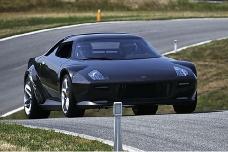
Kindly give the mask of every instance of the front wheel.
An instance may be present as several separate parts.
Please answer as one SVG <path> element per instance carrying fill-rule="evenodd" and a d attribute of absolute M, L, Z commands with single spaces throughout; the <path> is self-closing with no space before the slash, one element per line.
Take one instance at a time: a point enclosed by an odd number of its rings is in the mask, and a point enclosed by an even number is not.
<path fill-rule="evenodd" d="M 192 104 L 182 105 L 173 105 L 174 110 L 177 114 L 181 114 L 190 113 L 194 112 L 196 108 L 196 103 L 190 103 Z"/>
<path fill-rule="evenodd" d="M 27 118 L 31 119 L 48 118 L 50 114 L 50 111 L 45 110 L 41 109 L 39 105 L 35 96 L 34 89 L 32 83 L 32 82 L 29 78 L 28 76 L 25 82 L 24 89 L 24 110 L 27 117 Z"/>
<path fill-rule="evenodd" d="M 71 78 L 67 75 L 66 74 L 63 78 L 62 84 L 61 87 L 61 96 L 62 110 L 65 116 L 68 117 L 81 117 L 83 116 L 85 111 L 84 109 L 80 109 L 76 107 L 72 93 L 72 87 Z"/>
<path fill-rule="evenodd" d="M 177 114 L 192 113 L 195 111 L 197 103 L 197 94 L 196 92 L 195 101 L 191 102 L 192 103 L 187 103 L 184 105 L 173 105 L 174 110 Z"/>
<path fill-rule="evenodd" d="M 139 105 L 141 106 L 136 106 L 132 108 L 133 111 L 135 115 L 155 115 L 158 109 L 158 105 L 147 105 L 149 106 L 143 105 Z"/>

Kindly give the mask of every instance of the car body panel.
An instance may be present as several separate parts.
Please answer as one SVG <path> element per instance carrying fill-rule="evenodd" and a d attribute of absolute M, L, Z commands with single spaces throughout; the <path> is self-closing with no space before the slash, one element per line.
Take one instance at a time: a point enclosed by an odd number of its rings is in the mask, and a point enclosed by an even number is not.
<path fill-rule="evenodd" d="M 48 53 L 38 57 L 30 59 L 28 64 L 28 68 L 25 74 L 25 79 L 28 75 L 33 81 L 34 85 L 37 90 L 37 96 L 39 104 L 45 104 L 45 101 L 53 100 L 59 102 L 60 100 L 61 79 L 67 73 L 70 77 L 72 82 L 74 99 L 76 105 L 86 108 L 102 107 L 111 106 L 116 101 L 122 101 L 124 106 L 130 106 L 146 104 L 183 104 L 194 101 L 197 87 L 197 75 L 195 66 L 191 62 L 174 60 L 166 57 L 160 56 L 153 58 L 121 60 L 82 60 L 71 58 L 60 58 L 55 55 L 59 46 L 63 42 L 78 41 L 82 41 L 86 39 L 95 39 L 98 37 L 107 37 L 105 38 L 114 37 L 135 37 L 139 38 L 140 37 L 123 34 L 95 34 L 95 36 L 92 34 L 90 35 L 70 36 L 67 38 L 60 40 Z M 89 77 L 88 73 L 93 70 L 97 70 L 104 76 L 104 80 L 94 80 Z M 184 77 L 177 76 L 174 66 L 180 67 L 184 69 L 188 72 L 188 75 Z"/>

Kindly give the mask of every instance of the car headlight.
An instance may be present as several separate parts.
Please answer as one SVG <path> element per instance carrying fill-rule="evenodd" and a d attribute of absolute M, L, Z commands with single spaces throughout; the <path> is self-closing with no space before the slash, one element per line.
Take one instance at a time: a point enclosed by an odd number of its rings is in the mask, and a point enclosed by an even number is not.
<path fill-rule="evenodd" d="M 188 71 L 182 68 L 175 66 L 174 67 L 174 68 L 176 72 L 177 76 L 187 76 L 188 75 Z"/>
<path fill-rule="evenodd" d="M 92 70 L 92 71 L 88 73 L 89 77 L 93 80 L 104 80 L 105 79 L 103 75 L 97 70 Z"/>

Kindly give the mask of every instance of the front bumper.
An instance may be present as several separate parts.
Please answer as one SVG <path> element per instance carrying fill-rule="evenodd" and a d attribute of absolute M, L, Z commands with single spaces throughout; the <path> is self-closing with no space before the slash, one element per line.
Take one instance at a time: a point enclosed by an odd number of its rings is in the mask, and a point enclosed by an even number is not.
<path fill-rule="evenodd" d="M 78 106 L 93 107 L 101 107 L 112 106 L 114 102 L 121 101 L 123 104 L 123 106 L 129 106 L 151 104 L 162 104 L 166 105 L 183 104 L 195 101 L 195 96 L 196 92 L 197 82 L 195 79 L 186 79 L 182 80 L 168 81 L 146 82 L 134 82 L 120 83 L 91 83 L 87 84 L 83 83 L 73 83 L 73 94 L 75 99 Z"/>

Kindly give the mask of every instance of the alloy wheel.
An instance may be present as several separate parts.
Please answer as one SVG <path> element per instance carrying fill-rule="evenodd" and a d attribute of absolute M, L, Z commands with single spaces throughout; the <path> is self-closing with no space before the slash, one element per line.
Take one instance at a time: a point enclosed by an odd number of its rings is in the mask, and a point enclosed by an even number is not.
<path fill-rule="evenodd" d="M 64 79 L 62 84 L 61 95 L 62 109 L 64 113 L 68 113 L 67 112 L 69 108 L 70 100 L 69 94 L 70 96 L 69 87 L 68 80 L 66 79 Z"/>
<path fill-rule="evenodd" d="M 32 90 L 30 81 L 27 81 L 24 88 L 24 106 L 25 112 L 28 116 L 29 115 L 31 111 L 32 97 Z"/>

